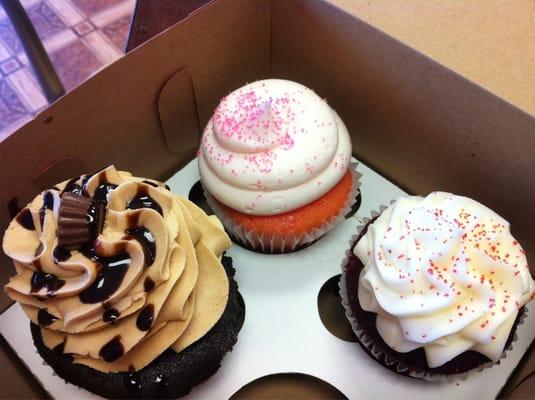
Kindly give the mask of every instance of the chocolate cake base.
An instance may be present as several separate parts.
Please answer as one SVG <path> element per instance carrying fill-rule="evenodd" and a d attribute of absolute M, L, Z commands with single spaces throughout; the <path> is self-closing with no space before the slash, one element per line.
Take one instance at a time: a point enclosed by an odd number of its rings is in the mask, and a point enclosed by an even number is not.
<path fill-rule="evenodd" d="M 104 373 L 83 365 L 72 363 L 72 357 L 50 349 L 45 346 L 42 339 L 40 326 L 31 323 L 31 330 L 35 346 L 43 358 L 55 371 L 58 375 L 67 381 L 107 398 L 175 398 L 188 394 L 194 386 L 206 380 L 219 369 L 222 358 L 233 348 L 245 317 L 245 306 L 238 290 L 237 284 L 233 278 L 235 271 L 230 257 L 224 256 L 222 262 L 229 280 L 229 296 L 227 305 L 220 319 L 212 329 L 202 338 L 178 354 L 170 348 L 139 372 Z"/>
<path fill-rule="evenodd" d="M 463 373 L 480 367 L 492 361 L 485 356 L 475 351 L 466 351 L 441 366 L 434 368 L 428 366 L 424 351 L 422 347 L 406 353 L 396 352 L 386 344 L 378 332 L 376 326 L 376 314 L 362 309 L 358 299 L 358 284 L 360 273 L 364 267 L 360 260 L 353 253 L 353 248 L 367 230 L 367 225 L 354 242 L 351 248 L 351 253 L 344 268 L 345 272 L 346 286 L 348 300 L 353 316 L 357 321 L 359 327 L 374 344 L 380 354 L 378 357 L 370 352 L 367 346 L 357 337 L 357 341 L 369 356 L 385 367 L 396 373 L 414 378 L 419 374 L 426 372 L 435 375 L 450 375 Z M 517 325 L 524 311 L 523 306 L 519 312 L 506 342 L 505 349 L 512 343 Z M 407 369 L 403 371 L 399 371 L 400 364 Z M 374 218 L 368 225 L 375 220 Z"/>

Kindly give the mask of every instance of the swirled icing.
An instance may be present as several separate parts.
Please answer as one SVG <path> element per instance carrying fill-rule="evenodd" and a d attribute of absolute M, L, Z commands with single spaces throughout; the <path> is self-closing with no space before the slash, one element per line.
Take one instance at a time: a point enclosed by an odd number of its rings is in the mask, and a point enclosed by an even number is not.
<path fill-rule="evenodd" d="M 125 371 L 142 368 L 168 348 L 180 351 L 202 337 L 219 319 L 227 302 L 229 286 L 227 276 L 218 258 L 231 244 L 218 220 L 208 216 L 191 202 L 173 194 L 158 183 L 135 177 L 126 172 L 118 171 L 112 166 L 90 176 L 84 176 L 61 184 L 40 194 L 22 211 L 32 218 L 33 224 L 21 224 L 18 217 L 10 223 L 3 240 L 3 250 L 15 263 L 17 275 L 11 278 L 5 289 L 9 296 L 20 303 L 30 319 L 40 325 L 44 342 L 50 349 L 60 345 L 64 353 L 71 354 L 76 362 L 104 371 Z M 75 187 L 89 197 L 95 197 L 99 188 L 108 187 L 106 216 L 103 231 L 89 245 L 93 250 L 58 251 L 58 211 L 61 201 L 60 192 Z M 154 249 L 143 245 L 143 237 L 154 244 Z M 43 208 L 45 196 L 53 206 Z M 132 229 L 138 229 L 144 237 L 136 236 Z M 142 194 L 135 207 L 131 201 Z"/>
<path fill-rule="evenodd" d="M 420 347 L 424 349 L 429 367 L 440 366 L 467 350 L 474 350 L 496 362 L 501 355 L 519 309 L 533 297 L 535 286 L 528 268 L 525 252 L 511 234 L 508 222 L 491 210 L 472 199 L 442 192 L 434 192 L 424 198 L 416 196 L 400 198 L 368 226 L 367 232 L 355 246 L 354 253 L 364 264 L 359 280 L 359 301 L 363 309 L 377 314 L 376 327 L 386 343 L 397 352 L 407 352 Z"/>
<path fill-rule="evenodd" d="M 341 119 L 329 105 L 311 90 L 300 84 L 286 80 L 270 79 L 255 82 L 242 87 L 223 98 L 204 130 L 199 156 L 200 175 L 204 187 L 222 203 L 241 212 L 254 215 L 272 215 L 294 210 L 319 198 L 339 182 L 347 170 L 351 154 L 351 143 L 347 129 Z"/>

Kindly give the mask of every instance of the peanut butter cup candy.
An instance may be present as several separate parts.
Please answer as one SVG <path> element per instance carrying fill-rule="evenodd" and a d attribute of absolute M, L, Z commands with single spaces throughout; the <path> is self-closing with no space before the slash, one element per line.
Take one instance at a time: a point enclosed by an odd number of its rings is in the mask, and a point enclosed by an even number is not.
<path fill-rule="evenodd" d="M 218 219 L 208 215 L 188 200 L 173 194 L 162 183 L 132 176 L 111 166 L 94 174 L 81 176 L 59 184 L 41 193 L 10 223 L 3 240 L 3 251 L 14 260 L 16 274 L 5 287 L 6 293 L 21 305 L 29 319 L 35 346 L 44 359 L 58 374 L 69 382 L 106 397 L 121 398 L 177 397 L 188 393 L 192 387 L 211 376 L 219 367 L 223 357 L 235 345 L 245 312 L 233 275 L 232 259 L 224 255 L 231 243 Z"/>
<path fill-rule="evenodd" d="M 362 347 L 376 360 L 396 373 L 433 381 L 448 380 L 492 365 L 507 355 L 506 350 L 514 341 L 514 332 L 525 316 L 524 305 L 534 298 L 535 284 L 529 270 L 525 253 L 518 241 L 511 235 L 509 223 L 493 211 L 472 199 L 443 192 L 434 192 L 425 197 L 413 196 L 400 198 L 364 226 L 354 241 L 344 265 L 341 283 L 341 296 L 349 319 Z"/>

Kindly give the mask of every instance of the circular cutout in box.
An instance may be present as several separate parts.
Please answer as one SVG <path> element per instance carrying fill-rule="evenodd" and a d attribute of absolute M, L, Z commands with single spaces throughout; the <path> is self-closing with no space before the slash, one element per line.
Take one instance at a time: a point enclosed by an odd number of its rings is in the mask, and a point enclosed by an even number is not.
<path fill-rule="evenodd" d="M 355 342 L 357 341 L 350 324 L 346 317 L 344 308 L 342 305 L 339 293 L 339 282 L 341 277 L 341 273 L 332 277 L 324 283 L 319 292 L 317 302 L 319 315 L 323 324 L 328 331 L 339 339 L 350 342 Z"/>
<path fill-rule="evenodd" d="M 259 400 L 268 399 L 285 399 L 289 400 L 306 399 L 348 399 L 345 395 L 329 383 L 310 375 L 299 373 L 281 373 L 261 377 L 250 382 L 241 388 L 229 398 L 232 400 L 247 399 L 255 399 Z"/>

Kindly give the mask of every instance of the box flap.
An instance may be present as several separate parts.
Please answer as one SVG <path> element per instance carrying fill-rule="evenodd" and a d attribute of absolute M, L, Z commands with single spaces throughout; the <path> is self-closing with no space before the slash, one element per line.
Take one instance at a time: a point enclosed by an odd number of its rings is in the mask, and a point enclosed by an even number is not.
<path fill-rule="evenodd" d="M 402 2 L 395 0 L 369 1 L 339 0 L 328 0 L 333 4 L 369 23 L 379 29 L 492 92 L 527 112 L 535 116 L 535 59 L 534 32 L 535 3 L 530 0 L 519 0 L 512 2 L 506 2 L 499 0 L 473 0 L 469 2 L 406 0 Z"/>
<path fill-rule="evenodd" d="M 329 102 L 340 114 L 350 131 L 356 155 L 411 193 L 425 194 L 435 190 L 443 190 L 472 197 L 495 210 L 511 223 L 513 233 L 529 253 L 535 253 L 535 226 L 526 213 L 535 203 L 534 177 L 535 169 L 535 118 L 380 31 L 359 18 L 325 1 L 274 1 L 272 12 L 272 71 L 275 76 L 296 80 L 312 88 Z"/>

